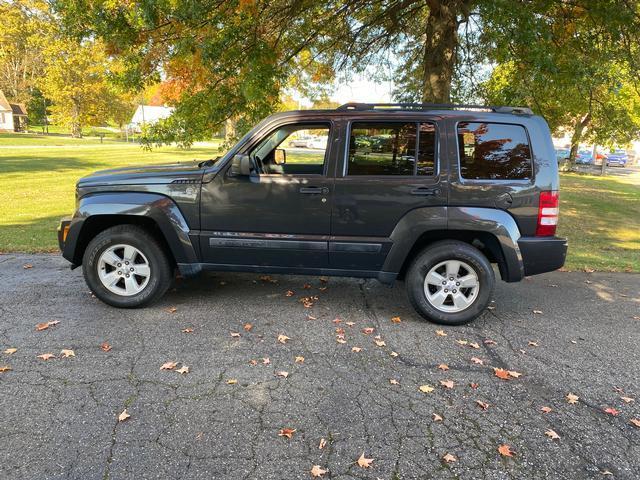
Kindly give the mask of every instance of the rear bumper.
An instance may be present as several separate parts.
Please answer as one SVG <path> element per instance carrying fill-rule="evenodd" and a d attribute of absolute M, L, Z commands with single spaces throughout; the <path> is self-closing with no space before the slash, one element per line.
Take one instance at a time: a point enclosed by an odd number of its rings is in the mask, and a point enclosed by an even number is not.
<path fill-rule="evenodd" d="M 562 267 L 565 262 L 568 245 L 567 238 L 549 237 L 521 237 L 518 241 L 518 245 L 521 253 L 524 269 L 525 276 L 535 275 L 556 270 Z"/>

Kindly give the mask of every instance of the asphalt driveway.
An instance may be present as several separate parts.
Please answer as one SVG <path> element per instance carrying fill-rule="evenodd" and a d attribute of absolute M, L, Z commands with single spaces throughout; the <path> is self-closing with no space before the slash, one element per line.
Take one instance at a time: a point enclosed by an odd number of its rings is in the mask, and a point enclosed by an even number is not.
<path fill-rule="evenodd" d="M 310 478 L 314 464 L 327 471 L 321 478 L 341 479 L 494 478 L 606 478 L 635 479 L 640 477 L 640 429 L 631 422 L 640 418 L 640 274 L 552 273 L 514 284 L 498 283 L 494 306 L 472 325 L 446 329 L 427 323 L 412 312 L 400 283 L 395 288 L 360 280 L 226 274 L 179 282 L 160 304 L 141 310 L 118 310 L 102 304 L 89 293 L 79 270 L 71 272 L 62 258 L 45 255 L 0 255 L 0 352 L 15 348 L 15 353 L 0 353 L 0 367 L 12 368 L 0 374 L 0 478 L 147 479 L 299 479 Z M 494 367 L 513 372 L 506 380 L 495 375 Z M 366 469 L 356 463 L 362 454 L 373 460 Z M 499 454 L 501 444 L 516 452 L 512 457 Z M 295 430 L 289 438 L 279 435 L 282 429 Z M 36 356 L 48 353 L 56 355 L 47 361 Z M 566 398 L 569 393 L 579 398 L 572 405 Z M 49 326 L 38 332 L 35 325 L 48 322 Z M 173 369 L 160 370 L 168 362 L 175 362 Z M 129 418 L 118 420 L 125 408 Z M 189 373 L 177 373 L 185 365 Z"/>

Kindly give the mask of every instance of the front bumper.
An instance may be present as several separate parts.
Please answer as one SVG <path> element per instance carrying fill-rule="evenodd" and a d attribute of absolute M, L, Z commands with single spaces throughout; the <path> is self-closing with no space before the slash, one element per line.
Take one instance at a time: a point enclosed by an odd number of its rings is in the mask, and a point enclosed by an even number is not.
<path fill-rule="evenodd" d="M 567 238 L 551 237 L 521 237 L 518 241 L 523 263 L 525 276 L 535 275 L 556 270 L 562 267 L 565 262 L 568 246 Z"/>

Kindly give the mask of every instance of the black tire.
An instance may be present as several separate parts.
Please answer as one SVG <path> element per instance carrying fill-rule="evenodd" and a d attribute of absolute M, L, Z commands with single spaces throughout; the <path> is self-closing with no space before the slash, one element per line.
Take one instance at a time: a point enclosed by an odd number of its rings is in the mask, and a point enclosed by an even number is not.
<path fill-rule="evenodd" d="M 405 280 L 407 293 L 410 301 L 417 312 L 426 319 L 434 323 L 446 325 L 460 325 L 465 324 L 473 320 L 482 313 L 490 302 L 495 283 L 495 275 L 490 263 L 486 257 L 476 248 L 464 242 L 451 240 L 437 242 L 427 247 L 415 256 L 409 268 Z M 425 278 L 428 272 L 442 262 L 448 260 L 456 260 L 464 262 L 474 269 L 479 282 L 478 290 L 474 293 L 475 299 L 471 304 L 463 310 L 455 313 L 442 311 L 434 307 L 427 299 L 425 292 Z"/>
<path fill-rule="evenodd" d="M 142 228 L 134 225 L 118 225 L 105 230 L 92 239 L 85 250 L 83 258 L 83 272 L 86 283 L 94 294 L 102 301 L 112 306 L 122 308 L 135 308 L 144 306 L 158 300 L 168 289 L 172 280 L 172 267 L 168 257 L 161 245 L 152 235 Z M 147 285 L 138 293 L 130 296 L 123 296 L 108 290 L 99 278 L 98 271 L 98 261 L 103 252 L 110 247 L 119 244 L 131 245 L 140 251 L 148 259 L 150 273 Z"/>

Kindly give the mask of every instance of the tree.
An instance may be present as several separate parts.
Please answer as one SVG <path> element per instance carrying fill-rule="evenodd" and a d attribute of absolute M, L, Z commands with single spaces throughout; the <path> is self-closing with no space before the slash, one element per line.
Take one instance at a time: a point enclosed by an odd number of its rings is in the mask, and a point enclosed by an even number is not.
<path fill-rule="evenodd" d="M 52 31 L 51 19 L 48 14 L 48 7 L 45 2 L 38 0 L 21 0 L 0 3 L 0 88 L 8 98 L 14 101 L 27 103 L 30 101 L 34 86 L 43 69 L 43 50 Z"/>
<path fill-rule="evenodd" d="M 483 7 L 485 22 L 483 33 L 485 43 L 491 46 L 489 58 L 498 64 L 483 89 L 487 101 L 495 103 L 532 105 L 537 112 L 545 117 L 553 131 L 569 127 L 572 133 L 569 168 L 573 168 L 580 142 L 587 139 L 603 144 L 627 143 L 640 133 L 640 98 L 636 83 L 640 78 L 638 74 L 638 24 L 640 10 L 637 3 L 576 1 L 564 2 L 519 3 L 514 10 L 513 4 L 497 2 Z"/>
<path fill-rule="evenodd" d="M 50 108 L 54 122 L 60 125 L 69 126 L 73 137 L 82 137 L 82 127 L 88 125 L 98 125 L 114 117 L 118 117 L 118 121 L 123 122 L 121 112 L 128 107 L 122 100 L 115 89 L 108 81 L 108 77 L 118 65 L 106 55 L 104 45 L 99 41 L 84 40 L 79 43 L 70 38 L 60 38 L 50 42 L 45 51 L 47 60 L 43 76 L 38 83 L 39 87 L 47 98 L 52 99 L 53 104 Z"/>

